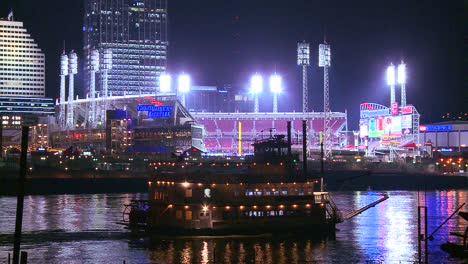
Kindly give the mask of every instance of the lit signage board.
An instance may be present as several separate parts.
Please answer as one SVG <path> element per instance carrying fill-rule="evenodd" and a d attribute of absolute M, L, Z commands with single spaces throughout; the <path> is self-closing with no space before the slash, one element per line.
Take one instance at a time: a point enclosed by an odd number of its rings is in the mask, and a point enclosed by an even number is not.
<path fill-rule="evenodd" d="M 369 110 L 361 110 L 360 112 L 361 118 L 371 117 L 386 116 L 390 114 L 388 107 L 387 109 Z"/>
<path fill-rule="evenodd" d="M 401 118 L 401 122 L 402 134 L 404 135 L 408 135 L 412 134 L 412 115 L 402 115 Z"/>
<path fill-rule="evenodd" d="M 391 114 L 393 115 L 397 115 L 398 113 L 398 102 L 394 102 L 392 103 L 391 104 Z"/>
<path fill-rule="evenodd" d="M 402 107 L 401 108 L 401 114 L 411 114 L 413 111 L 413 107 L 411 106 L 404 106 Z"/>
<path fill-rule="evenodd" d="M 439 131 L 450 131 L 452 130 L 452 126 L 450 125 L 429 125 L 425 126 L 420 126 L 420 131 L 423 132 L 427 132 L 434 131 L 432 132 Z"/>
<path fill-rule="evenodd" d="M 380 116 L 380 117 L 373 118 L 369 118 L 369 126 L 368 124 L 369 131 L 368 133 L 370 138 L 376 138 L 381 137 L 381 136 L 384 132 L 384 117 Z"/>
<path fill-rule="evenodd" d="M 140 112 L 147 112 L 148 114 L 148 118 L 155 118 L 166 117 L 170 117 L 173 109 L 173 106 L 165 106 L 145 105 L 138 105 L 137 107 L 137 111 Z"/>

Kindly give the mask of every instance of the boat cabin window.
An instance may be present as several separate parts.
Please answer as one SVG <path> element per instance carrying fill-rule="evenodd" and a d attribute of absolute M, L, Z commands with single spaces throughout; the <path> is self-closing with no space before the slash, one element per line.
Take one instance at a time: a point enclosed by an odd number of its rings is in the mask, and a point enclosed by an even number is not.
<path fill-rule="evenodd" d="M 192 220 L 192 211 L 185 211 L 185 220 Z"/>
<path fill-rule="evenodd" d="M 202 212 L 201 211 L 200 216 L 204 217 L 202 216 L 208 216 L 206 217 L 210 216 L 210 213 L 208 212 Z"/>
<path fill-rule="evenodd" d="M 281 188 L 281 195 L 288 195 L 288 189 L 286 187 L 282 187 L 284 188 Z"/>
<path fill-rule="evenodd" d="M 267 188 L 265 190 L 265 195 L 270 196 L 271 194 L 271 189 Z"/>
<path fill-rule="evenodd" d="M 289 193 L 291 195 L 297 195 L 298 193 L 298 192 L 297 188 L 290 188 Z"/>
<path fill-rule="evenodd" d="M 304 192 L 304 188 L 303 187 L 299 187 L 298 190 L 298 195 L 304 195 L 305 193 Z"/>
<path fill-rule="evenodd" d="M 204 198 L 211 198 L 211 190 L 209 188 L 205 188 L 207 189 L 204 189 Z"/>
<path fill-rule="evenodd" d="M 255 196 L 262 196 L 263 191 L 261 190 L 263 189 L 255 189 Z"/>
<path fill-rule="evenodd" d="M 307 195 L 313 195 L 313 188 L 309 187 L 308 189 L 307 187 Z"/>
<path fill-rule="evenodd" d="M 182 219 L 183 211 L 181 210 L 177 210 L 176 213 L 176 219 Z"/>
<path fill-rule="evenodd" d="M 154 194 L 154 199 L 157 200 L 162 200 L 166 197 L 166 193 L 164 192 L 156 191 Z"/>
<path fill-rule="evenodd" d="M 273 189 L 272 191 L 274 196 L 278 196 L 279 194 L 279 189 Z"/>
<path fill-rule="evenodd" d="M 185 197 L 189 197 L 188 198 L 192 197 L 192 190 L 193 189 L 189 188 L 185 190 Z"/>
<path fill-rule="evenodd" d="M 254 191 L 251 189 L 246 189 L 245 192 L 245 196 L 253 196 L 254 195 Z"/>

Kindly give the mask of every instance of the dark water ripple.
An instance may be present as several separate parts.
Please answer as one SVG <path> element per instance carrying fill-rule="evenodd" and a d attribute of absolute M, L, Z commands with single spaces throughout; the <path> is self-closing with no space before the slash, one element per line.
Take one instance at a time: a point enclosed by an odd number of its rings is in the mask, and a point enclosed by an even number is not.
<path fill-rule="evenodd" d="M 23 227 L 24 231 L 22 249 L 29 252 L 29 263 L 104 263 L 135 263 L 345 263 L 414 263 L 418 259 L 417 242 L 417 211 L 418 193 L 409 191 L 389 191 L 390 199 L 346 222 L 339 225 L 336 239 L 314 240 L 306 234 L 300 236 L 282 235 L 268 235 L 253 237 L 238 237 L 234 236 L 221 238 L 191 237 L 178 238 L 170 237 L 150 238 L 139 235 L 132 235 L 115 222 L 121 221 L 123 205 L 133 199 L 144 199 L 145 195 L 139 194 L 59 195 L 26 197 Z M 468 202 L 468 190 L 437 191 L 420 194 L 419 199 L 425 198 L 428 209 L 429 233 L 433 230 L 463 202 Z M 0 263 L 6 262 L 7 255 L 12 249 L 16 203 L 16 197 L 0 197 Z M 461 263 L 461 260 L 452 258 L 440 250 L 440 245 L 448 240 L 458 241 L 448 235 L 450 231 L 462 232 L 467 224 L 459 217 L 455 217 L 436 233 L 435 240 L 429 243 L 430 263 Z M 374 192 L 339 192 L 332 195 L 340 209 L 347 210 L 357 209 L 379 198 L 382 193 Z"/>

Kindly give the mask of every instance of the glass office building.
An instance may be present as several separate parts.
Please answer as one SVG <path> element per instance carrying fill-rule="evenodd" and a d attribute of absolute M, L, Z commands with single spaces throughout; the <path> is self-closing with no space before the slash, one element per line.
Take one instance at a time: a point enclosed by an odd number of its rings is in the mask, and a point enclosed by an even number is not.
<path fill-rule="evenodd" d="M 108 93 L 114 95 L 154 93 L 159 86 L 157 77 L 166 70 L 167 44 L 167 0 L 85 0 L 85 9 L 83 30 L 84 34 L 84 53 L 85 57 L 84 68 L 84 83 L 88 90 L 92 73 L 90 67 L 90 57 L 92 49 L 97 49 L 102 52 L 105 48 L 112 50 L 112 69 L 107 73 L 108 79 Z M 103 91 L 102 86 L 103 80 L 102 75 L 98 72 L 96 78 L 96 91 Z"/>

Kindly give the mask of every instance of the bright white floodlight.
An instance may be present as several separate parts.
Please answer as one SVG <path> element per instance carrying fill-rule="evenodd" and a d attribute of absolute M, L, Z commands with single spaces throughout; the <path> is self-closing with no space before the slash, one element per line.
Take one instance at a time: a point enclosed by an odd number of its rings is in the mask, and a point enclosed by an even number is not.
<path fill-rule="evenodd" d="M 387 69 L 387 85 L 390 86 L 394 86 L 395 84 L 395 67 L 392 63 Z"/>
<path fill-rule="evenodd" d="M 406 82 L 406 65 L 403 63 L 402 63 L 398 65 L 397 72 L 397 78 L 398 84 L 405 84 Z"/>
<path fill-rule="evenodd" d="M 160 90 L 162 92 L 170 92 L 171 88 L 171 76 L 168 74 L 162 74 L 159 76 Z"/>
<path fill-rule="evenodd" d="M 276 94 L 281 92 L 282 90 L 282 80 L 280 75 L 275 74 L 270 76 L 269 85 L 270 83 L 270 89 L 272 93 L 276 93 Z"/>
<path fill-rule="evenodd" d="M 178 77 L 178 91 L 182 93 L 186 93 L 190 91 L 190 79 L 189 75 L 185 74 L 180 74 Z"/>
<path fill-rule="evenodd" d="M 263 88 L 263 80 L 261 75 L 257 74 L 255 74 L 251 79 L 251 85 L 250 89 L 253 94 L 258 94 L 262 92 Z"/>

